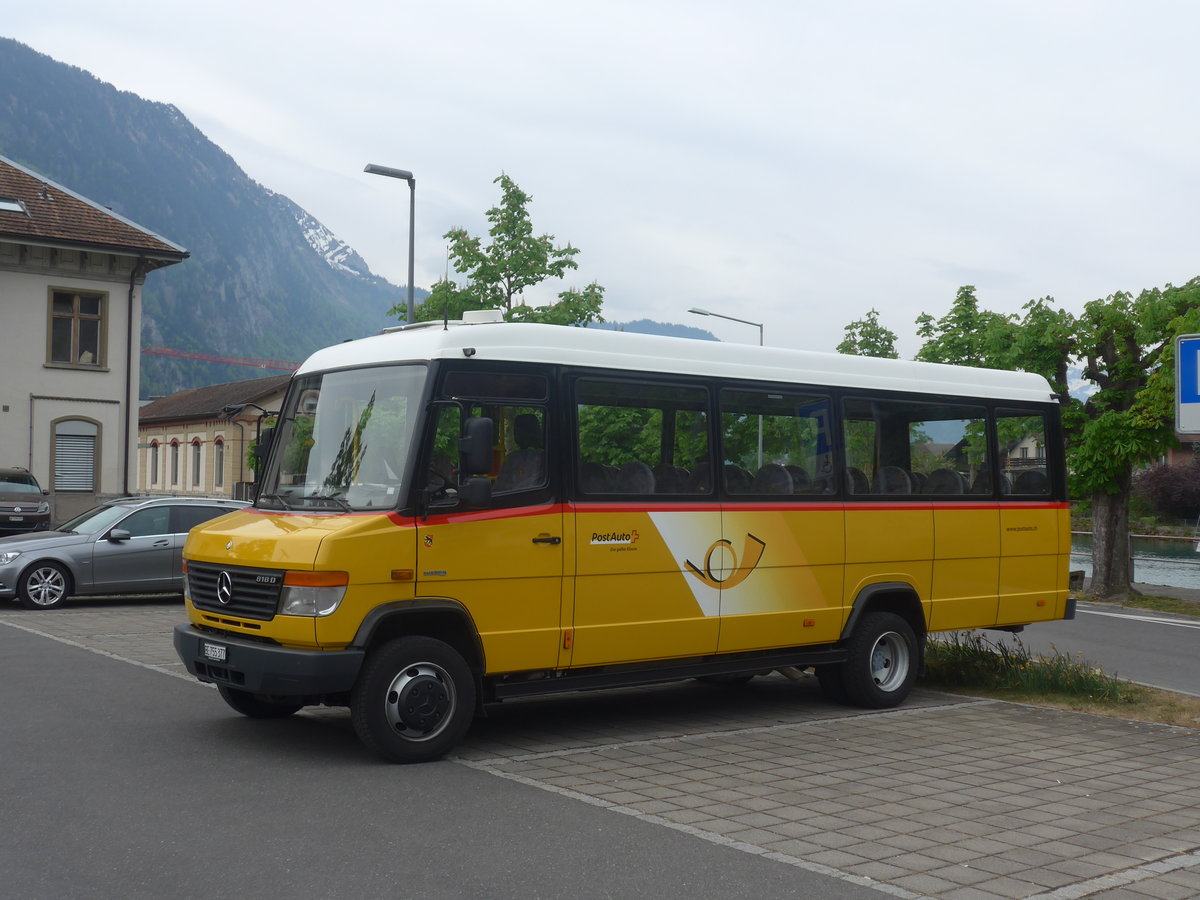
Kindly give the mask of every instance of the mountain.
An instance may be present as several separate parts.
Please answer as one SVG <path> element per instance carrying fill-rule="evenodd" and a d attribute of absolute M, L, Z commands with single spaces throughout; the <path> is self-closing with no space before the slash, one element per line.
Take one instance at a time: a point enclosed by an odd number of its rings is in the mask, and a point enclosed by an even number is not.
<path fill-rule="evenodd" d="M 711 332 L 697 327 L 670 323 L 662 323 L 647 319 L 641 319 L 625 323 L 607 322 L 590 324 L 586 327 L 600 329 L 685 338 L 715 341 L 719 340 Z"/>
<path fill-rule="evenodd" d="M 228 154 L 211 142 L 173 105 L 148 101 L 103 82 L 79 68 L 60 63 L 16 41 L 0 37 L 0 154 L 5 156 L 175 242 L 190 251 L 190 259 L 150 275 L 143 290 L 142 344 L 217 355 L 302 361 L 313 350 L 344 339 L 367 335 L 399 322 L 385 313 L 406 298 L 405 291 L 375 275 L 355 252 L 297 204 L 250 179 Z M 252 370 L 238 366 L 144 354 L 142 361 L 142 397 L 215 383 L 245 379 Z"/>

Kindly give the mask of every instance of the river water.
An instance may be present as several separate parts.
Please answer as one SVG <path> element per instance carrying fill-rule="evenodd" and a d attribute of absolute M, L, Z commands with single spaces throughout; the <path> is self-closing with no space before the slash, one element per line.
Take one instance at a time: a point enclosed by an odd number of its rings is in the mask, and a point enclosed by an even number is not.
<path fill-rule="evenodd" d="M 1132 540 L 1134 574 L 1133 581 L 1140 583 L 1166 585 L 1183 588 L 1200 589 L 1200 554 L 1197 550 L 1197 539 L 1144 537 L 1134 536 Z M 1091 576 L 1092 534 L 1074 533 L 1072 539 L 1071 569 L 1084 571 Z"/>

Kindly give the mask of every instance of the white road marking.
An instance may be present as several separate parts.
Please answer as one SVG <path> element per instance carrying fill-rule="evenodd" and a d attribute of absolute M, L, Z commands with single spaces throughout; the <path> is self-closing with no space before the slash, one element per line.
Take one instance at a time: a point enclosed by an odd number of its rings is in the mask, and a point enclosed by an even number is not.
<path fill-rule="evenodd" d="M 1078 608 L 1078 613 L 1144 622 L 1188 628 L 1200 628 L 1200 621 L 1192 621 L 1163 618 L 1154 616 L 1123 613 L 1106 612 L 1093 609 Z"/>

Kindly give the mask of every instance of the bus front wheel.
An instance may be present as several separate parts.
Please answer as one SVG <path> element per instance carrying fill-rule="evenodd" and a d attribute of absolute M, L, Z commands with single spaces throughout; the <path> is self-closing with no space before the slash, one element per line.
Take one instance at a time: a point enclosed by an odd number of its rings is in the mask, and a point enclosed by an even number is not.
<path fill-rule="evenodd" d="M 907 620 L 891 612 L 874 612 L 866 615 L 846 644 L 848 656 L 840 668 L 841 686 L 850 702 L 862 707 L 879 709 L 897 707 L 908 696 L 915 682 L 919 655 L 916 635 Z"/>
<path fill-rule="evenodd" d="M 389 761 L 404 763 L 429 761 L 440 758 L 465 736 L 474 714 L 476 689 L 473 675 L 463 657 L 451 646 L 437 639 L 420 636 L 408 636 L 389 641 L 371 653 L 352 694 L 351 714 L 355 731 L 366 746 Z"/>

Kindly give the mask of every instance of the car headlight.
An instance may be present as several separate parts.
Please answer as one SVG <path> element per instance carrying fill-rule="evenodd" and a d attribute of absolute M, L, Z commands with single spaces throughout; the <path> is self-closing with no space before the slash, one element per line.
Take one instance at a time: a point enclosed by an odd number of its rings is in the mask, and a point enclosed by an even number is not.
<path fill-rule="evenodd" d="M 19 551 L 6 551 L 4 552 L 0 552 L 0 565 L 6 565 L 13 562 L 21 555 Z"/>
<path fill-rule="evenodd" d="M 344 596 L 350 578 L 346 572 L 306 572 L 290 571 L 285 574 L 281 598 L 280 614 L 302 616 L 327 616 L 336 611 Z"/>
<path fill-rule="evenodd" d="M 37 514 L 49 514 L 50 510 L 50 503 L 47 501 L 42 501 L 38 507 Z"/>

